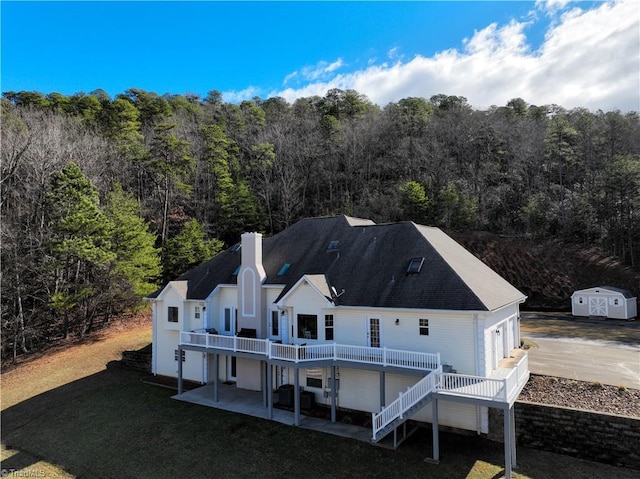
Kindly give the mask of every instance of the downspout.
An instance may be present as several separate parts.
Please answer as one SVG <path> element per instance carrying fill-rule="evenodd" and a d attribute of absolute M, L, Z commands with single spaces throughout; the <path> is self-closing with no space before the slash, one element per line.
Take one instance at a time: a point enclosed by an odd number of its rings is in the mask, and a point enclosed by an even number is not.
<path fill-rule="evenodd" d="M 202 383 L 207 384 L 209 378 L 208 363 L 208 353 L 204 351 L 203 356 L 203 366 Z M 206 303 L 201 303 L 202 305 L 201 313 L 202 323 L 202 328 L 206 330 L 207 326 L 207 317 L 206 319 L 207 312 Z"/>
<path fill-rule="evenodd" d="M 157 300 L 152 300 L 152 356 L 151 373 L 156 376 L 157 372 L 157 352 L 158 348 L 157 339 L 158 320 L 157 315 Z"/>
<path fill-rule="evenodd" d="M 474 357 L 475 365 L 474 363 L 475 371 L 475 375 L 478 376 L 480 375 L 479 358 L 479 344 L 478 346 L 479 336 L 478 317 L 477 313 L 473 313 L 473 321 L 474 343 Z"/>
<path fill-rule="evenodd" d="M 473 313 L 474 349 L 475 376 L 480 376 L 479 353 L 479 336 L 478 317 L 477 313 Z M 476 432 L 478 435 L 481 434 L 482 426 L 482 411 L 480 406 L 476 404 Z M 483 343 L 484 341 L 484 333 L 483 335 Z"/>

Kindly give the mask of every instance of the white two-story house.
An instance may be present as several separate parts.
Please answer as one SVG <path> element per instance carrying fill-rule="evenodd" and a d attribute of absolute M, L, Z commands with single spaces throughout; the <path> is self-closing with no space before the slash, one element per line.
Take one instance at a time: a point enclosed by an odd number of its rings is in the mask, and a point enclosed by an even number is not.
<path fill-rule="evenodd" d="M 272 408 L 274 392 L 284 385 L 292 385 L 296 420 L 299 424 L 301 390 L 332 410 L 332 420 L 338 408 L 372 413 L 372 437 L 375 442 L 409 419 L 434 425 L 434 460 L 438 460 L 437 425 L 489 433 L 488 407 L 504 409 L 504 431 L 507 474 L 515 460 L 513 404 L 528 378 L 527 356 L 519 348 L 519 306 L 527 297 L 439 229 L 406 222 L 379 225 L 367 220 L 341 216 L 303 219 L 275 236 L 263 239 L 259 233 L 244 233 L 239 243 L 164 286 L 150 297 L 153 309 L 153 374 L 206 383 L 235 382 L 235 387 L 265 392 L 265 407 Z"/>

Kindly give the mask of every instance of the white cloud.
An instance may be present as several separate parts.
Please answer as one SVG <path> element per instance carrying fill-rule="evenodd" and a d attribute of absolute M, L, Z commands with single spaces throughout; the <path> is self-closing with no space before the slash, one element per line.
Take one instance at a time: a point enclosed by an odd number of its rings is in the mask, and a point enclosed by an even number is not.
<path fill-rule="evenodd" d="M 565 8 L 570 2 L 575 0 L 536 0 L 536 7 L 539 9 L 544 11 L 549 14 L 553 14 Z"/>
<path fill-rule="evenodd" d="M 527 42 L 525 32 L 528 23 L 513 21 L 506 25 L 491 24 L 466 40 L 462 50 L 452 49 L 439 52 L 430 58 L 418 55 L 408 61 L 399 60 L 393 64 L 370 65 L 359 71 L 337 74 L 336 70 L 344 66 L 342 58 L 332 63 L 322 62 L 295 73 L 310 82 L 276 92 L 269 96 L 281 96 L 290 101 L 300 97 L 315 95 L 323 96 L 329 88 L 354 89 L 381 105 L 411 96 L 429 97 L 439 93 L 465 96 L 475 108 L 485 108 L 491 105 L 504 105 L 512 98 L 520 97 L 532 104 L 558 104 L 567 108 L 639 110 L 640 70 L 640 22 L 636 0 L 602 3 L 587 11 L 571 8 L 561 11 L 569 3 L 564 0 L 549 0 L 542 5 L 548 11 L 558 12 L 557 20 L 548 28 L 544 42 L 538 50 L 532 52 Z"/>
<path fill-rule="evenodd" d="M 259 96 L 260 92 L 258 88 L 251 86 L 239 91 L 228 91 L 222 92 L 222 97 L 225 102 L 233 103 L 237 103 L 254 97 Z"/>
<path fill-rule="evenodd" d="M 283 81 L 284 86 L 294 80 L 301 81 L 305 80 L 308 81 L 315 81 L 324 79 L 344 65 L 342 58 L 339 58 L 331 63 L 325 61 L 321 61 L 312 66 L 304 66 L 301 70 L 293 72 L 287 75 Z"/>

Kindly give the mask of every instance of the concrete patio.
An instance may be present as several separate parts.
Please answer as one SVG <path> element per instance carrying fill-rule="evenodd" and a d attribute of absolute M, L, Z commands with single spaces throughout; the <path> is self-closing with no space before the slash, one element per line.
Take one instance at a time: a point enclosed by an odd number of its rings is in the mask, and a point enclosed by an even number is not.
<path fill-rule="evenodd" d="M 209 384 L 174 396 L 173 399 L 264 419 L 276 421 L 289 426 L 295 426 L 294 411 L 273 408 L 273 417 L 269 419 L 269 409 L 264 405 L 263 392 L 240 389 L 232 384 L 219 384 L 219 402 L 214 402 L 213 384 Z M 372 429 L 339 422 L 332 423 L 328 420 L 302 415 L 299 427 L 334 435 L 371 443 Z M 384 444 L 378 443 L 382 447 L 389 447 L 388 443 Z"/>

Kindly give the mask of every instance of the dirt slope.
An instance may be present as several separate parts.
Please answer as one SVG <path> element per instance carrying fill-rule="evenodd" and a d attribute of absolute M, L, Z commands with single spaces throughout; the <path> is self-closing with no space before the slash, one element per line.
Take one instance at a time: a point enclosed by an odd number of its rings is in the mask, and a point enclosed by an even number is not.
<path fill-rule="evenodd" d="M 548 240 L 541 242 L 535 242 L 519 238 L 503 237 L 486 233 L 475 233 L 471 234 L 452 234 L 454 238 L 529 297 L 522 309 L 570 310 L 570 297 L 574 290 L 597 286 L 608 285 L 630 290 L 635 296 L 640 296 L 640 271 L 636 271 L 626 266 L 616 259 L 605 255 L 596 248 L 585 249 L 574 245 L 567 245 L 557 240 Z"/>

